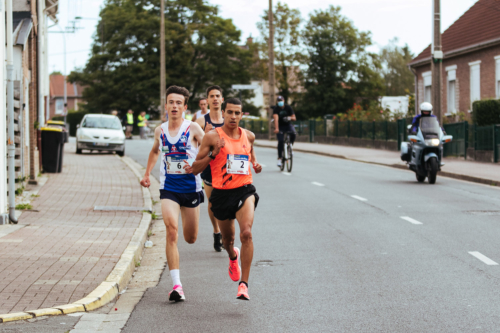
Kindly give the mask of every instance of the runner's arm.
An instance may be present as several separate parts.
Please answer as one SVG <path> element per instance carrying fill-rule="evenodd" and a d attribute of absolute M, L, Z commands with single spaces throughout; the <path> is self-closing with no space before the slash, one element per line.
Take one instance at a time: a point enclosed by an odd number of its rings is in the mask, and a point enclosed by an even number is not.
<path fill-rule="evenodd" d="M 191 134 L 192 132 L 195 139 L 198 144 L 198 146 L 200 146 L 205 135 L 204 131 L 202 129 L 198 123 L 192 123 L 191 126 Z"/>
<path fill-rule="evenodd" d="M 155 133 L 153 146 L 149 155 L 146 171 L 143 178 L 140 183 L 143 186 L 148 188 L 150 185 L 150 174 L 156 163 L 160 154 L 159 148 L 160 146 L 160 141 L 161 127 L 159 126 L 155 129 Z"/>
<path fill-rule="evenodd" d="M 212 160 L 207 154 L 212 150 L 214 151 L 214 156 L 216 156 L 220 150 L 220 148 L 213 148 L 219 146 L 218 141 L 219 137 L 217 132 L 213 131 L 213 132 L 208 133 L 204 136 L 196 159 L 190 167 L 187 163 L 184 167 L 187 173 L 191 173 L 196 175 L 200 173 L 209 165 Z"/>
<path fill-rule="evenodd" d="M 205 117 L 201 117 L 196 119 L 196 123 L 200 126 L 202 130 L 205 130 Z"/>
<path fill-rule="evenodd" d="M 246 130 L 247 136 L 249 141 L 251 145 L 251 155 L 250 160 L 256 173 L 260 173 L 262 171 L 262 167 L 257 161 L 257 160 L 254 148 L 255 135 L 253 132 Z"/>

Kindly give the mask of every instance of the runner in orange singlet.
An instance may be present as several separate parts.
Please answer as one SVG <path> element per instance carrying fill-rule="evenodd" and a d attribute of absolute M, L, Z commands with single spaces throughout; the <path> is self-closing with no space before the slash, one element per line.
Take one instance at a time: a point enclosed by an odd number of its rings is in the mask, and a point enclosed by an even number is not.
<path fill-rule="evenodd" d="M 210 164 L 212 173 L 212 179 L 213 191 L 210 198 L 213 213 L 218 220 L 224 246 L 229 256 L 229 276 L 234 281 L 239 281 L 237 299 L 249 300 L 248 289 L 248 281 L 253 255 L 252 227 L 254 218 L 254 212 L 259 200 L 256 190 L 252 183 L 251 163 L 256 173 L 262 172 L 262 167 L 257 161 L 253 146 L 255 135 L 251 132 L 238 126 L 242 116 L 242 105 L 240 100 L 235 98 L 229 98 L 222 107 L 224 122 L 223 126 L 205 134 L 196 160 L 191 167 L 187 163 L 185 167 L 187 173 L 198 174 Z M 240 238 L 242 245 L 241 252 L 234 244 L 235 233 L 234 222 L 236 218 L 240 227 Z M 239 266 L 240 254 L 242 267 Z"/>

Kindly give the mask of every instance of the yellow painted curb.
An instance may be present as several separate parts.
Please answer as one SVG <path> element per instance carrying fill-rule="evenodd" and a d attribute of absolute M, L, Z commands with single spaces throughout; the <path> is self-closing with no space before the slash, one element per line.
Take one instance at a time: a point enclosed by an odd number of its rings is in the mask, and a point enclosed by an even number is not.
<path fill-rule="evenodd" d="M 78 301 L 74 302 L 74 304 L 80 304 L 84 306 L 86 311 L 91 311 L 100 307 L 106 304 L 110 301 L 114 299 L 118 294 L 118 287 L 117 283 L 111 282 L 103 282 L 92 292 L 86 297 Z"/>
<path fill-rule="evenodd" d="M 31 314 L 35 317 L 48 316 L 58 315 L 62 314 L 62 310 L 57 309 L 53 308 L 44 308 L 46 309 L 41 309 L 29 311 L 25 311 L 30 314 Z"/>
<path fill-rule="evenodd" d="M 25 312 L 20 312 L 16 313 L 4 314 L 0 315 L 0 322 L 4 323 L 7 322 L 13 321 L 24 320 L 33 318 L 33 315 L 30 314 Z"/>
<path fill-rule="evenodd" d="M 67 305 L 57 306 L 53 308 L 58 309 L 62 311 L 64 313 L 62 314 L 67 314 L 77 312 L 85 312 L 85 307 L 81 304 L 65 304 Z"/>
<path fill-rule="evenodd" d="M 152 220 L 150 213 L 143 213 L 141 221 L 139 225 L 122 255 L 112 271 L 104 281 L 86 297 L 70 304 L 49 308 L 9 314 L 0 314 L 0 323 L 5 322 L 24 320 L 43 316 L 67 314 L 78 312 L 82 312 L 91 311 L 103 306 L 115 298 L 126 286 L 130 280 L 135 269 L 136 262 L 140 260 L 144 243 Z M 133 172 L 140 180 L 141 174 L 139 170 L 134 166 L 135 162 L 127 157 L 120 158 Z M 145 207 L 152 207 L 151 195 L 148 189 L 143 188 L 143 199 Z"/>

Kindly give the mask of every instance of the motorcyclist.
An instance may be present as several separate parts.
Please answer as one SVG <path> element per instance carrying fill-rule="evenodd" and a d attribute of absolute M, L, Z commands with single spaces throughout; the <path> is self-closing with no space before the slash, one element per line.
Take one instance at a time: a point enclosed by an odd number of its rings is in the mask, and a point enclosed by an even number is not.
<path fill-rule="evenodd" d="M 433 108 L 432 104 L 428 103 L 429 102 L 425 102 L 420 105 L 420 114 L 417 115 L 413 118 L 412 125 L 410 132 L 413 133 L 417 133 L 420 123 L 420 119 L 423 117 L 436 117 L 436 116 L 432 114 Z"/>

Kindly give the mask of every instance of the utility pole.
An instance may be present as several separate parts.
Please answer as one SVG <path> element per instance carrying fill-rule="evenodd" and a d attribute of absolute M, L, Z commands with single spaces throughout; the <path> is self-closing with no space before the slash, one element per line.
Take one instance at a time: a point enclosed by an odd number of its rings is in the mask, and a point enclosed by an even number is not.
<path fill-rule="evenodd" d="M 441 14 L 440 0 L 434 0 L 433 9 L 433 40 L 431 53 L 432 53 L 431 69 L 432 71 L 432 102 L 434 109 L 434 113 L 441 124 L 442 122 L 441 98 L 442 96 L 442 63 L 443 57 L 441 37 L 441 24 L 440 20 Z"/>
<path fill-rule="evenodd" d="M 165 5 L 164 0 L 161 0 L 160 10 L 161 12 L 160 42 L 160 68 L 161 66 L 160 77 L 160 119 L 163 119 L 165 111 L 166 98 L 165 94 L 166 90 L 166 85 L 165 78 L 166 80 L 165 57 Z"/>
<path fill-rule="evenodd" d="M 273 135 L 273 131 L 271 127 L 271 121 L 273 118 L 273 112 L 272 107 L 275 102 L 275 83 L 274 60 L 274 34 L 273 17 L 273 13 L 272 0 L 269 0 L 268 21 L 269 19 L 269 40 L 268 44 L 269 50 L 269 106 L 268 119 L 269 123 L 268 130 L 269 139 L 271 139 Z"/>

